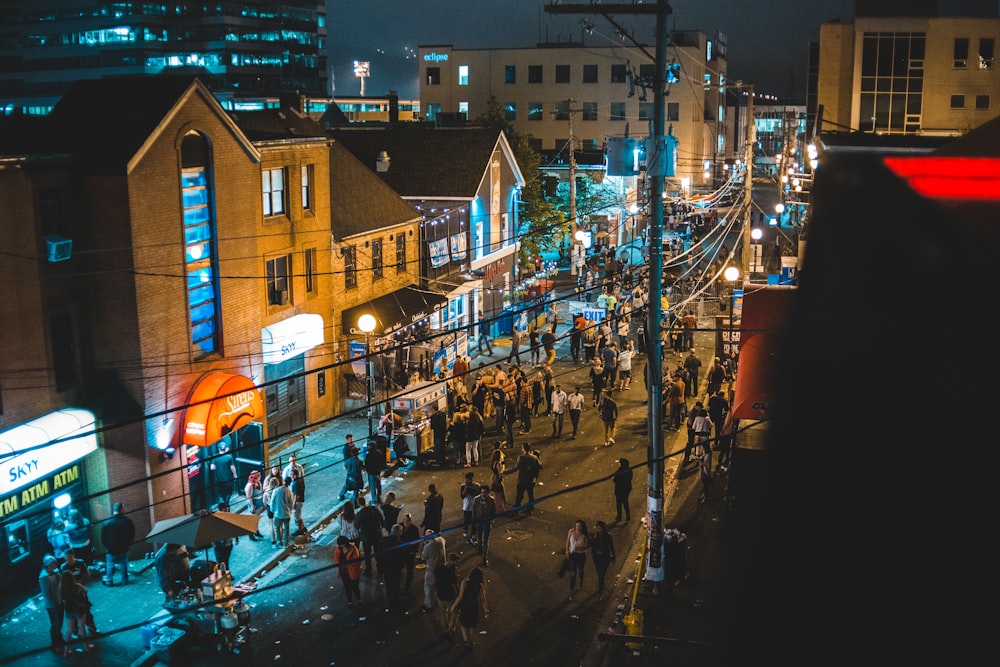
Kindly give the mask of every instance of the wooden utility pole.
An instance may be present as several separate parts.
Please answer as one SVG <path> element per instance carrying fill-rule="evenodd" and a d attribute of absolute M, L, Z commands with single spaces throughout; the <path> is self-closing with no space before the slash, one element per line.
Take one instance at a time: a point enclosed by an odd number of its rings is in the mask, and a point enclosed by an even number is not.
<path fill-rule="evenodd" d="M 647 178 L 649 185 L 650 227 L 649 248 L 649 301 L 647 309 L 646 329 L 647 377 L 649 390 L 648 401 L 648 416 L 650 443 L 648 455 L 648 490 L 647 507 L 649 519 L 648 562 L 647 576 L 663 575 L 662 550 L 664 494 L 664 437 L 663 428 L 661 320 L 662 276 L 663 192 L 666 173 L 665 104 L 668 33 L 666 23 L 672 10 L 666 0 L 657 0 L 656 4 L 590 4 L 584 5 L 550 4 L 545 6 L 545 12 L 565 14 L 575 13 L 599 14 L 619 29 L 610 14 L 656 15 L 656 41 L 654 63 L 654 101 L 653 126 L 647 152 Z"/>
<path fill-rule="evenodd" d="M 749 281 L 750 258 L 752 252 L 751 241 L 752 219 L 752 191 L 754 156 L 754 146 L 756 142 L 756 132 L 754 114 L 754 84 L 743 84 L 743 88 L 747 93 L 747 125 L 745 155 L 745 213 L 742 234 L 743 241 L 742 250 L 742 272 L 744 284 Z M 732 317 L 732 310 L 729 315 Z"/>

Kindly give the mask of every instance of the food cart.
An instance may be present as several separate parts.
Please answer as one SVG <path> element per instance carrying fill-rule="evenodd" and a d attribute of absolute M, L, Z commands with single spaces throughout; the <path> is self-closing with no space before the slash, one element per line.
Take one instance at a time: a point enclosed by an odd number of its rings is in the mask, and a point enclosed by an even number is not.
<path fill-rule="evenodd" d="M 433 456 L 433 434 L 429 426 L 429 417 L 436 409 L 447 410 L 447 391 L 444 382 L 427 381 L 418 383 L 408 388 L 407 392 L 392 399 L 392 410 L 403 417 L 404 425 L 395 433 L 397 450 L 405 452 L 419 461 L 423 458 Z"/>

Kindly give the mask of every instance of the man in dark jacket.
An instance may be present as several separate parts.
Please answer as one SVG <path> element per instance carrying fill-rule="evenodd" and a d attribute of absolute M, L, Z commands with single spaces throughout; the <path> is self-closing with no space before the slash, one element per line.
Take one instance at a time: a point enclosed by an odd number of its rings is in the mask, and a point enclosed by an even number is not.
<path fill-rule="evenodd" d="M 531 516 L 534 500 L 534 487 L 542 466 L 539 459 L 531 449 L 529 443 L 525 442 L 522 446 L 522 453 L 519 457 L 515 468 L 511 470 L 505 470 L 504 475 L 517 471 L 517 479 L 515 507 L 520 506 L 526 493 L 529 505 L 525 510 L 527 515 Z"/>
<path fill-rule="evenodd" d="M 364 468 L 368 478 L 369 490 L 371 494 L 371 504 L 376 505 L 380 504 L 382 499 L 382 489 L 381 478 L 382 472 L 385 468 L 385 458 L 386 450 L 381 447 L 382 438 L 375 437 L 369 440 L 364 461 Z"/>
<path fill-rule="evenodd" d="M 121 585 L 127 585 L 129 577 L 128 562 L 128 552 L 135 536 L 135 527 L 132 521 L 125 515 L 122 503 L 116 502 L 113 507 L 113 516 L 106 521 L 101 531 L 102 543 L 106 551 L 106 564 L 105 575 L 102 581 L 105 586 L 114 586 L 114 575 L 116 568 L 121 570 Z"/>
<path fill-rule="evenodd" d="M 385 586 L 386 606 L 389 611 L 395 613 L 401 612 L 400 597 L 403 570 L 405 563 L 405 554 L 401 538 L 402 528 L 401 524 L 395 524 L 389 530 L 389 535 L 381 538 L 378 544 L 377 557 L 379 572 Z"/>
<path fill-rule="evenodd" d="M 363 495 L 358 500 L 359 509 L 356 515 L 356 524 L 358 528 L 363 546 L 366 568 L 364 574 L 369 578 L 373 577 L 372 557 L 379 547 L 379 543 L 382 538 L 383 516 L 376 506 L 367 504 Z"/>

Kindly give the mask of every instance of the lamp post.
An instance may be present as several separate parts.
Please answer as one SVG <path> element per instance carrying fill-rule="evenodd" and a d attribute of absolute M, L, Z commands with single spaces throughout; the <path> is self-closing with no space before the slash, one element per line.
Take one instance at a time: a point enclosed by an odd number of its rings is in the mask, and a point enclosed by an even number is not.
<path fill-rule="evenodd" d="M 368 442 L 371 442 L 374 433 L 373 422 L 373 390 L 374 372 L 371 354 L 370 342 L 370 334 L 374 331 L 376 324 L 375 316 L 366 313 L 360 316 L 358 320 L 358 327 L 365 335 L 365 342 L 366 364 L 367 369 L 366 388 L 368 427 Z"/>
<path fill-rule="evenodd" d="M 766 271 L 762 265 L 762 248 L 760 242 L 764 233 L 760 227 L 755 227 L 751 230 L 752 250 L 751 264 L 750 273 L 756 273 Z"/>

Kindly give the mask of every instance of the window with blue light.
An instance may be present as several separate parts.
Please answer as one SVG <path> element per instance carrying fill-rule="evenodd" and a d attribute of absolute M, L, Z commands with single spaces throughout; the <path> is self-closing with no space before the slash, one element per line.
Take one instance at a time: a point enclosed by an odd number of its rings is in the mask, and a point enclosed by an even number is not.
<path fill-rule="evenodd" d="M 214 215 L 212 209 L 213 200 L 208 165 L 209 149 L 204 137 L 192 133 L 183 139 L 181 147 L 182 172 L 181 176 L 182 218 L 185 243 L 185 259 L 190 327 L 190 342 L 197 357 L 213 353 L 217 351 L 219 306 L 217 298 L 216 269 L 217 260 L 214 239 Z"/>

